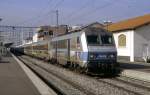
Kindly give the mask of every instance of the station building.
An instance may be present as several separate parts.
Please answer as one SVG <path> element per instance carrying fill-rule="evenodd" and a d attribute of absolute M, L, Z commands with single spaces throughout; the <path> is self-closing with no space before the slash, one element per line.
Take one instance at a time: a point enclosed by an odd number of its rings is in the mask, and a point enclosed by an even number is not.
<path fill-rule="evenodd" d="M 114 37 L 118 53 L 118 59 L 123 60 L 128 60 L 132 62 L 137 61 L 148 61 L 146 60 L 150 59 L 150 14 L 146 14 L 146 15 L 133 18 L 125 20 L 116 23 L 110 24 L 112 25 L 107 26 L 107 29 L 112 32 L 113 32 Z"/>
<path fill-rule="evenodd" d="M 59 25 L 58 27 L 56 26 L 41 26 L 38 31 L 37 34 L 33 35 L 36 36 L 33 38 L 37 40 L 37 41 L 46 40 L 50 40 L 52 37 L 57 36 L 63 34 L 65 34 L 67 31 L 67 25 Z M 37 36 L 37 39 L 36 38 Z"/>

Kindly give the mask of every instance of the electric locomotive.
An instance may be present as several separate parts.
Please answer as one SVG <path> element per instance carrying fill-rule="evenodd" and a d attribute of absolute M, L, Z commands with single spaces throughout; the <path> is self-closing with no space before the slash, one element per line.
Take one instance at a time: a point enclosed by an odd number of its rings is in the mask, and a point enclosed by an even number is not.
<path fill-rule="evenodd" d="M 116 49 L 114 40 L 113 35 L 112 33 L 106 31 L 106 30 L 102 28 L 86 27 L 88 28 L 84 28 L 81 30 L 76 31 L 72 32 L 52 38 L 51 43 L 50 54 L 52 59 L 57 61 L 59 63 L 65 65 L 79 66 L 86 69 L 87 70 L 102 70 L 115 69 L 117 66 L 117 51 Z"/>

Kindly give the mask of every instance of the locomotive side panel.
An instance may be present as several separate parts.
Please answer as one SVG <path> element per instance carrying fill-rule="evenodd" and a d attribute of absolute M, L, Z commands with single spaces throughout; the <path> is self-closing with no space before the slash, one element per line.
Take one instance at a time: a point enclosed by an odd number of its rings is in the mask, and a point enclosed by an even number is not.
<path fill-rule="evenodd" d="M 64 64 L 65 65 L 67 63 L 82 64 L 82 60 L 80 59 L 82 59 L 81 54 L 83 51 L 81 38 L 82 32 L 76 32 L 78 33 L 67 34 L 62 36 L 56 37 L 55 36 L 53 40 L 52 38 L 52 43 L 51 41 L 53 48 L 52 50 L 51 48 L 53 58 L 56 59 L 57 59 L 57 60 L 60 64 Z M 57 58 L 56 56 L 57 54 Z"/>

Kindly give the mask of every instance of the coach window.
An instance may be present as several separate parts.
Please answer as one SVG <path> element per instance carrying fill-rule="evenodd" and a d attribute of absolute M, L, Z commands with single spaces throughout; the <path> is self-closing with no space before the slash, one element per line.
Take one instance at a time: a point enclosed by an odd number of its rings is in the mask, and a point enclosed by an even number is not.
<path fill-rule="evenodd" d="M 80 39 L 81 38 L 77 37 L 77 44 L 80 44 Z"/>
<path fill-rule="evenodd" d="M 72 38 L 71 37 L 70 42 L 71 49 L 76 49 L 76 43 L 77 45 L 76 41 L 77 43 L 76 38 Z"/>
<path fill-rule="evenodd" d="M 77 49 L 78 49 L 82 48 L 80 46 L 80 37 L 77 37 Z"/>
<path fill-rule="evenodd" d="M 58 42 L 55 41 L 53 42 L 52 43 L 51 41 L 52 49 L 56 49 L 56 43 Z"/>
<path fill-rule="evenodd" d="M 118 47 L 126 47 L 126 35 L 122 34 L 118 36 Z"/>
<path fill-rule="evenodd" d="M 49 35 L 53 35 L 53 31 L 50 30 L 49 33 Z"/>
<path fill-rule="evenodd" d="M 48 32 L 44 32 L 44 35 L 48 34 L 46 33 Z"/>
<path fill-rule="evenodd" d="M 57 42 L 57 47 L 60 49 L 66 49 L 67 47 L 67 40 L 61 40 Z"/>

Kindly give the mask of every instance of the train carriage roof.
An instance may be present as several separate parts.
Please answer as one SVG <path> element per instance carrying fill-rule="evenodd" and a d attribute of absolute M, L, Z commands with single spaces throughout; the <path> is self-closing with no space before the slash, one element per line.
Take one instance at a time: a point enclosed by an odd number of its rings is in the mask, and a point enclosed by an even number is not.
<path fill-rule="evenodd" d="M 50 41 L 46 40 L 42 40 L 42 41 L 35 42 L 23 45 L 21 47 L 34 46 L 39 45 L 43 45 L 48 43 Z"/>
<path fill-rule="evenodd" d="M 31 45 L 43 45 L 48 43 L 50 41 L 46 40 L 42 40 L 42 41 L 35 42 Z"/>

